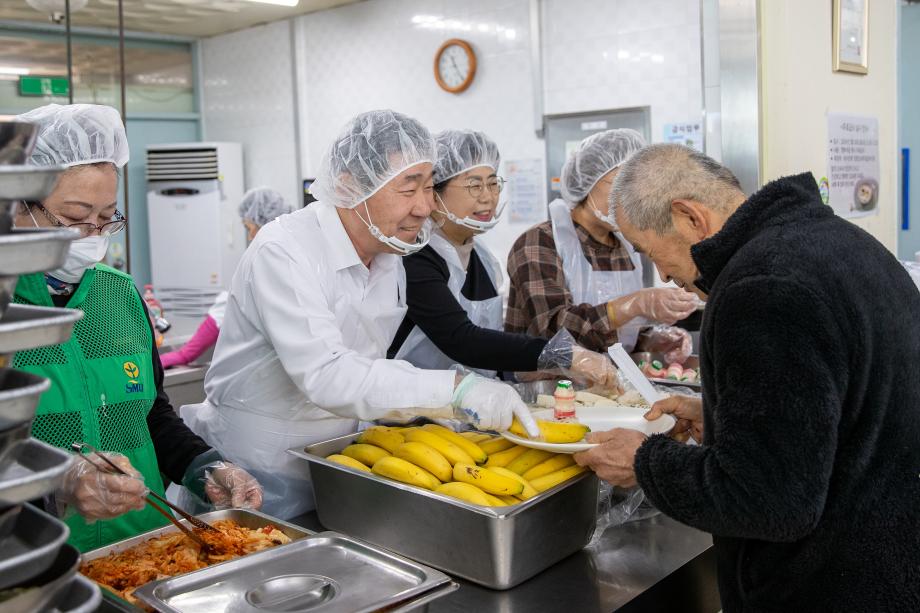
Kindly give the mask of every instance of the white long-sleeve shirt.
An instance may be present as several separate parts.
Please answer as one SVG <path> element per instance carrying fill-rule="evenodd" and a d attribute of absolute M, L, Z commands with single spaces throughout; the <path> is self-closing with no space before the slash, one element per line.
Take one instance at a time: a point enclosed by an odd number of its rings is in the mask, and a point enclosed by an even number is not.
<path fill-rule="evenodd" d="M 353 432 L 359 421 L 419 413 L 448 418 L 456 374 L 452 371 L 425 371 L 402 361 L 385 359 L 387 350 L 406 311 L 404 274 L 398 255 L 377 255 L 369 268 L 362 263 L 334 207 L 317 203 L 266 224 L 246 251 L 233 277 L 224 321 L 205 384 L 207 403 L 183 408 L 182 417 L 226 458 L 254 472 L 266 489 L 266 511 L 290 517 L 309 508 L 297 503 L 291 512 L 284 503 L 305 497 L 304 483 L 307 478 L 306 464 L 286 454 L 286 450 Z"/>

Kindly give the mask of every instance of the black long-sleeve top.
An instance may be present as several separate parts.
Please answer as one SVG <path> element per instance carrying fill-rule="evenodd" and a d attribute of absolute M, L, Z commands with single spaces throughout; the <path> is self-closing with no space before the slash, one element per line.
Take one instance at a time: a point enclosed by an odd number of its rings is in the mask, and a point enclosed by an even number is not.
<path fill-rule="evenodd" d="M 429 245 L 418 252 L 403 259 L 407 278 L 407 300 L 408 312 L 400 327 L 388 352 L 388 357 L 393 358 L 414 327 L 418 326 L 445 355 L 467 367 L 506 372 L 537 371 L 537 361 L 548 341 L 542 338 L 479 327 L 473 323 L 448 287 L 449 269 L 444 259 Z M 460 293 L 467 299 L 477 301 L 493 298 L 498 295 L 485 266 L 474 249 L 470 256 L 466 278 Z"/>

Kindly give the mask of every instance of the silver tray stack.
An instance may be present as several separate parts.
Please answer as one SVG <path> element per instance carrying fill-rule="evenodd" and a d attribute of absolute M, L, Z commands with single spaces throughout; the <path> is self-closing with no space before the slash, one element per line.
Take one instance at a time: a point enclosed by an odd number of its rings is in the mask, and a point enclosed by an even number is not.
<path fill-rule="evenodd" d="M 70 338 L 74 325 L 83 315 L 77 310 L 11 305 L 19 275 L 51 270 L 62 264 L 76 233 L 66 229 L 15 229 L 13 223 L 20 200 L 41 201 L 52 191 L 62 168 L 25 166 L 34 144 L 36 127 L 28 123 L 0 122 L 0 613 L 57 611 L 63 613 L 92 612 L 99 606 L 101 595 L 97 585 L 77 574 L 80 552 L 66 543 L 70 529 L 60 520 L 28 503 L 46 496 L 56 489 L 71 461 L 71 454 L 30 437 L 31 427 L 41 394 L 51 385 L 46 379 L 12 368 L 15 352 L 62 343 Z"/>

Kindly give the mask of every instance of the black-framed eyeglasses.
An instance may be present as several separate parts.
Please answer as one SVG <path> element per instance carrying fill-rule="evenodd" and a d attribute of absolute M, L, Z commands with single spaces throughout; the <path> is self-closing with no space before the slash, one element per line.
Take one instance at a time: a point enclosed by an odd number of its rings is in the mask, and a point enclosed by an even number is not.
<path fill-rule="evenodd" d="M 97 232 L 101 235 L 113 235 L 122 231 L 127 225 L 127 220 L 121 212 L 116 209 L 112 220 L 101 225 L 97 225 L 89 222 L 81 222 L 69 224 L 65 224 L 49 211 L 39 202 L 27 202 L 25 205 L 31 208 L 37 208 L 55 227 L 65 227 L 73 230 L 77 230 L 82 238 L 90 236 Z"/>
<path fill-rule="evenodd" d="M 499 195 L 503 189 L 506 181 L 503 177 L 496 176 L 490 178 L 485 181 L 471 181 L 465 185 L 461 184 L 451 185 L 447 187 L 453 187 L 464 188 L 468 191 L 472 198 L 477 199 L 483 194 L 486 188 L 493 195 Z"/>

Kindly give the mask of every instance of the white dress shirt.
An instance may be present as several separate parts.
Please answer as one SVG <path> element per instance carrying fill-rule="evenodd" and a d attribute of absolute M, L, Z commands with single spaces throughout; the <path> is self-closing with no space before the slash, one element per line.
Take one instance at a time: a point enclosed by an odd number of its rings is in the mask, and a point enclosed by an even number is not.
<path fill-rule="evenodd" d="M 265 489 L 264 511 L 288 519 L 313 507 L 306 463 L 287 454 L 286 450 L 354 432 L 360 419 L 401 418 L 419 414 L 435 417 L 452 417 L 451 401 L 455 380 L 455 371 L 421 370 L 404 361 L 385 359 L 386 352 L 406 312 L 404 272 L 397 255 L 376 255 L 368 269 L 361 261 L 334 207 L 316 203 L 264 225 L 244 254 L 232 280 L 225 318 L 205 381 L 206 403 L 181 408 L 182 418 L 229 461 L 237 462 L 257 477 Z"/>

